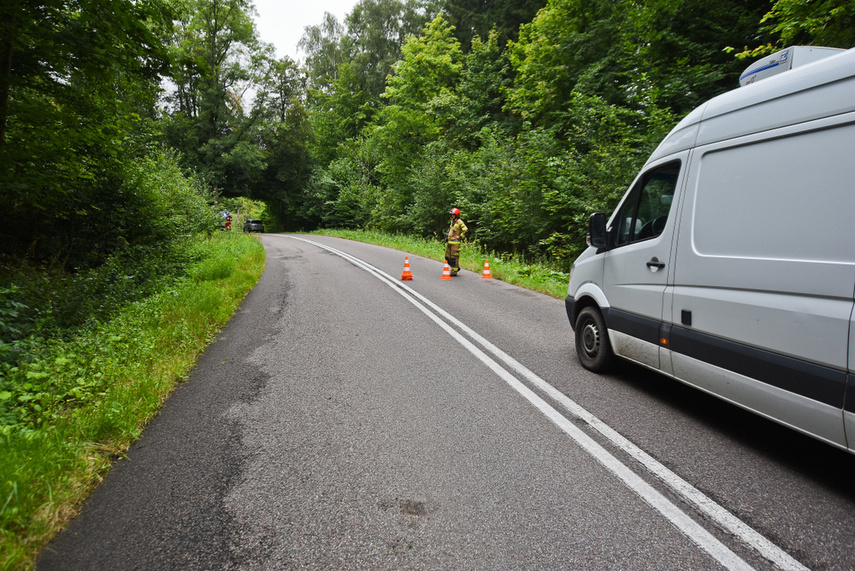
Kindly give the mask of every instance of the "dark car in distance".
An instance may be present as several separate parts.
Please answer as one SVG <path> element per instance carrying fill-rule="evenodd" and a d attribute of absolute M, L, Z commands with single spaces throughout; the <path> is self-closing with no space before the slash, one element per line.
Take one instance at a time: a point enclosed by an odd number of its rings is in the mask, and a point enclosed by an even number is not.
<path fill-rule="evenodd" d="M 264 225 L 263 221 L 255 219 L 249 219 L 244 223 L 243 230 L 245 232 L 264 232 Z"/>

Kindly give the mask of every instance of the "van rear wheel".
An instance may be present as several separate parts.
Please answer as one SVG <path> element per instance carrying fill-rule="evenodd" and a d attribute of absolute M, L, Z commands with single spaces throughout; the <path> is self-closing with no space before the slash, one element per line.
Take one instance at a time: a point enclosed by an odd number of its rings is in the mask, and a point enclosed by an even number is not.
<path fill-rule="evenodd" d="M 601 372 L 607 369 L 614 359 L 609 340 L 604 320 L 598 309 L 594 307 L 586 307 L 580 312 L 575 324 L 575 342 L 577 354 L 582 365 L 593 372 Z"/>

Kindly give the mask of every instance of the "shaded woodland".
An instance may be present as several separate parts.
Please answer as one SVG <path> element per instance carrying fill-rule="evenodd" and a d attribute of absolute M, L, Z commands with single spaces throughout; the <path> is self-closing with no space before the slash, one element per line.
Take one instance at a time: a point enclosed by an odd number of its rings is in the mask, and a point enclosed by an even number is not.
<path fill-rule="evenodd" d="M 565 269 L 583 246 L 587 214 L 612 207 L 656 143 L 681 117 L 705 99 L 736 87 L 736 78 L 754 57 L 794 43 L 850 48 L 855 42 L 855 9 L 849 0 L 657 0 L 648 2 L 576 0 L 361 0 L 341 23 L 331 16 L 306 29 L 301 45 L 305 61 L 281 58 L 257 36 L 253 4 L 247 0 L 6 0 L 0 10 L 0 194 L 5 214 L 0 236 L 2 264 L 37 263 L 73 271 L 100 266 L 119 255 L 135 259 L 166 250 L 180 235 L 216 229 L 227 200 L 245 198 L 264 203 L 268 229 L 366 228 L 436 237 L 452 204 L 461 208 L 473 238 L 489 249 L 552 262 Z"/>

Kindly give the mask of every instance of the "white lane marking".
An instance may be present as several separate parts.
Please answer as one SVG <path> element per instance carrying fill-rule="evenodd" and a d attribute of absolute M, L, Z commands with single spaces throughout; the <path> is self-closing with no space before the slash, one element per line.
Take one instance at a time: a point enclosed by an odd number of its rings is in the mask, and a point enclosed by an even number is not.
<path fill-rule="evenodd" d="M 563 407 L 574 416 L 578 417 L 609 440 L 612 444 L 638 461 L 667 486 L 727 531 L 740 539 L 780 569 L 790 571 L 809 571 L 806 567 L 766 538 L 631 442 L 608 425 L 530 370 L 451 315 L 417 292 L 413 291 L 414 295 L 459 328 L 471 338 Z M 408 287 L 396 282 L 397 287 Z"/>
<path fill-rule="evenodd" d="M 644 466 L 674 492 L 693 505 L 727 531 L 741 540 L 781 570 L 807 571 L 806 567 L 639 448 L 599 419 L 521 364 L 419 293 L 373 266 L 347 253 L 323 244 L 302 238 L 288 236 L 314 245 L 338 255 L 374 275 L 398 292 L 444 329 L 541 411 L 603 465 L 623 481 L 649 504 L 658 510 L 685 534 L 728 568 L 751 568 L 746 563 L 669 501 L 547 403 L 541 399 L 512 375 L 430 311 L 427 307 L 457 327 L 475 341 L 565 408 L 568 412 L 582 420 Z M 692 536 L 697 527 L 702 539 Z M 646 496 L 650 491 L 655 496 Z"/>

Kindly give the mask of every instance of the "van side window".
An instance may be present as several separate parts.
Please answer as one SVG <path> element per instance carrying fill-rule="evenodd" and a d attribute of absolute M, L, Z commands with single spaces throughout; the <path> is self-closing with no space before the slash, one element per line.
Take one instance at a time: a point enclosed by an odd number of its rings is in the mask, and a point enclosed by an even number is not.
<path fill-rule="evenodd" d="M 645 174 L 627 197 L 616 217 L 617 226 L 615 244 L 619 246 L 642 240 L 653 238 L 661 234 L 667 221 L 676 188 L 681 163 L 677 161 L 659 167 Z"/>

